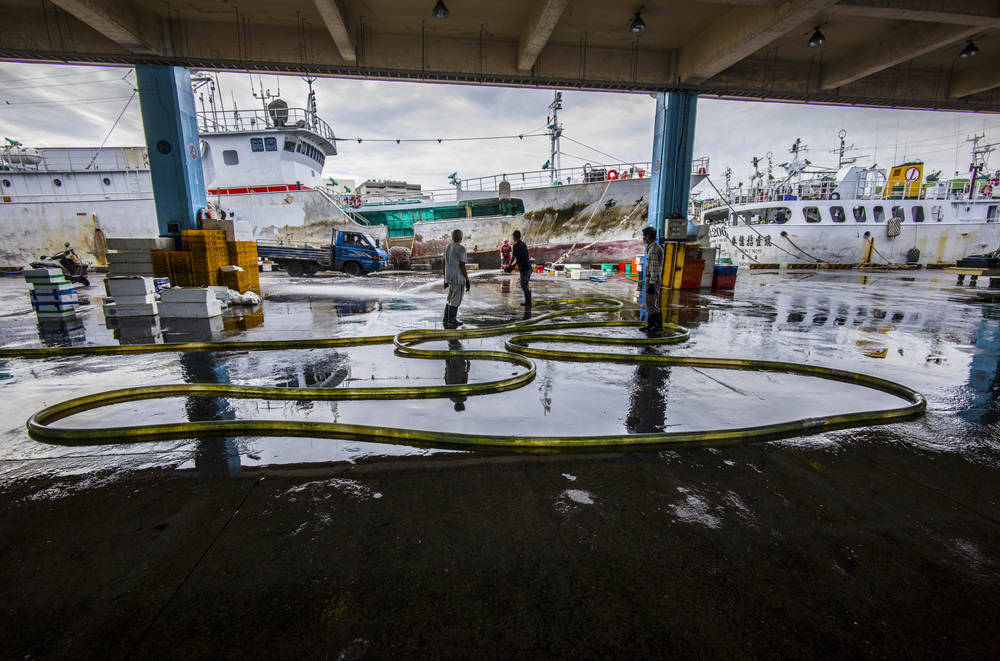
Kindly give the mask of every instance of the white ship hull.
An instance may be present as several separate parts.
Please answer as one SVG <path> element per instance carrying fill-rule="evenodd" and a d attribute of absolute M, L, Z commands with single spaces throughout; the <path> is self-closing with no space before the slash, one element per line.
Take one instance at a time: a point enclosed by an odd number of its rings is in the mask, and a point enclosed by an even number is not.
<path fill-rule="evenodd" d="M 725 221 L 708 223 L 711 244 L 738 264 L 749 267 L 824 265 L 850 267 L 866 264 L 894 264 L 939 265 L 952 264 L 966 255 L 990 252 L 1000 247 L 1000 224 L 997 217 L 1000 200 L 982 199 L 961 201 L 930 199 L 908 200 L 877 200 L 825 200 L 735 205 Z M 746 222 L 742 219 L 766 208 L 782 208 L 791 211 L 786 222 Z M 888 215 L 894 207 L 902 207 L 908 217 L 899 222 L 897 235 Z M 806 223 L 804 211 L 807 207 L 818 210 L 819 222 Z M 853 212 L 856 207 L 865 208 L 864 221 L 858 223 Z M 873 211 L 882 207 L 886 212 L 878 222 Z M 915 222 L 916 208 L 922 209 L 923 221 Z M 844 215 L 830 213 L 832 208 L 844 209 Z M 835 222 L 833 217 L 843 217 L 843 221 Z"/>

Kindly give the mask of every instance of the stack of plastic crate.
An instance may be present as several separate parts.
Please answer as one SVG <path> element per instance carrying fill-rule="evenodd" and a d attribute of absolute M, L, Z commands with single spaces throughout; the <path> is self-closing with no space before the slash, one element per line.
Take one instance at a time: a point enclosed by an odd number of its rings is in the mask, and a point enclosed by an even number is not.
<path fill-rule="evenodd" d="M 204 287 L 215 285 L 222 285 L 220 268 L 227 264 L 229 259 L 224 230 L 186 230 L 181 232 L 182 245 L 186 252 L 190 252 L 195 286 Z"/>
<path fill-rule="evenodd" d="M 148 317 L 155 316 L 158 311 L 155 294 L 153 279 L 148 277 L 129 277 L 110 277 L 105 280 L 105 287 L 108 295 L 112 300 L 105 300 L 103 308 L 106 318 L 117 317 Z"/>
<path fill-rule="evenodd" d="M 260 286 L 256 243 L 252 241 L 232 241 L 227 243 L 230 265 L 237 266 L 242 270 L 223 274 L 224 282 L 230 289 L 234 289 L 242 293 L 251 290 L 260 295 Z M 232 285 L 238 283 L 238 287 Z"/>
<path fill-rule="evenodd" d="M 74 316 L 79 303 L 76 287 L 66 279 L 61 269 L 29 269 L 22 272 L 26 282 L 32 285 L 30 295 L 32 306 L 39 320 L 68 318 Z"/>

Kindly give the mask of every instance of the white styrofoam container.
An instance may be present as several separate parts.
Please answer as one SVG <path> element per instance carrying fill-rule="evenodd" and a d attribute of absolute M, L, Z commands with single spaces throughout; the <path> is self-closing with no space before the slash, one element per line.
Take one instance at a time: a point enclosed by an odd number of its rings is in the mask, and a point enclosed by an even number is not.
<path fill-rule="evenodd" d="M 155 316 L 158 311 L 156 302 L 149 304 L 139 304 L 123 305 L 119 303 L 111 304 L 106 304 L 103 308 L 105 317 L 144 317 Z"/>
<path fill-rule="evenodd" d="M 20 271 L 26 280 L 30 278 L 37 278 L 50 279 L 56 277 L 62 277 L 63 273 L 61 269 L 49 268 L 45 268 L 41 269 L 27 269 Z"/>
<path fill-rule="evenodd" d="M 51 319 L 70 318 L 76 316 L 76 307 L 62 310 L 36 310 L 36 314 L 39 319 Z"/>
<path fill-rule="evenodd" d="M 37 313 L 60 312 L 66 310 L 75 310 L 79 305 L 78 301 L 68 302 L 58 302 L 54 303 L 46 302 L 40 302 L 32 301 L 32 306 Z"/>
<path fill-rule="evenodd" d="M 222 313 L 222 306 L 220 301 L 214 299 L 206 303 L 204 302 L 161 302 L 159 306 L 159 313 L 161 317 L 168 318 L 206 318 L 220 316 Z"/>
<path fill-rule="evenodd" d="M 123 251 L 138 251 L 143 250 L 147 252 L 154 250 L 163 251 L 170 251 L 175 250 L 175 242 L 173 238 L 169 237 L 160 237 L 158 238 L 107 238 L 106 242 L 108 250 Z"/>
<path fill-rule="evenodd" d="M 51 303 L 55 304 L 78 303 L 79 299 L 76 289 L 70 288 L 63 290 L 56 290 L 54 293 L 40 292 L 33 290 L 29 292 L 32 303 Z"/>
<path fill-rule="evenodd" d="M 195 303 L 206 304 L 216 300 L 216 292 L 210 288 L 172 288 L 160 290 L 161 303 Z"/>
<path fill-rule="evenodd" d="M 113 302 L 120 306 L 123 305 L 148 305 L 156 302 L 156 298 L 155 294 L 147 294 L 143 296 L 115 296 Z"/>
<path fill-rule="evenodd" d="M 77 293 L 75 285 L 66 281 L 59 283 L 37 283 L 33 284 L 32 292 L 40 296 L 67 296 Z"/>
<path fill-rule="evenodd" d="M 152 263 L 150 251 L 120 251 L 118 252 L 111 252 L 107 253 L 107 260 L 109 265 L 114 264 L 141 264 Z"/>
<path fill-rule="evenodd" d="M 226 219 L 217 221 L 219 229 L 225 230 L 227 242 L 240 241 L 253 241 L 253 231 L 250 221 L 230 219 Z"/>
<path fill-rule="evenodd" d="M 153 281 L 151 278 L 141 277 L 110 277 L 105 280 L 105 287 L 108 295 L 117 298 L 123 296 L 144 296 L 154 294 L 155 292 Z"/>
<path fill-rule="evenodd" d="M 152 277 L 154 274 L 152 263 L 117 263 L 109 262 L 107 274 L 110 276 L 143 276 Z"/>

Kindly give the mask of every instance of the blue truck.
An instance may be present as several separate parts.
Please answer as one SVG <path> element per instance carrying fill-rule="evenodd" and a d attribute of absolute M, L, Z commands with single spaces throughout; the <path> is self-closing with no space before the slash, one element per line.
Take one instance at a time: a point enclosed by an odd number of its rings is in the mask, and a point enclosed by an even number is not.
<path fill-rule="evenodd" d="M 291 277 L 299 277 L 303 275 L 313 275 L 320 271 L 340 270 L 349 275 L 356 276 L 375 271 L 381 271 L 388 267 L 388 254 L 379 244 L 377 240 L 362 232 L 333 229 L 330 247 L 319 248 L 272 246 L 258 244 L 257 251 L 259 257 L 274 262 Z"/>

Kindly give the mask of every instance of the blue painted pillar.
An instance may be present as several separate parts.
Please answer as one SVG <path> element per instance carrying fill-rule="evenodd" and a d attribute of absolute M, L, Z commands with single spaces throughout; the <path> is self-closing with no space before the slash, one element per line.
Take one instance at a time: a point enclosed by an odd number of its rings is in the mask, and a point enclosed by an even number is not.
<path fill-rule="evenodd" d="M 161 235 L 173 234 L 181 230 L 197 229 L 197 212 L 207 205 L 195 106 L 189 72 L 181 67 L 157 65 L 137 65 L 135 69 L 153 189 L 158 227 Z"/>
<path fill-rule="evenodd" d="M 687 219 L 689 199 L 697 100 L 697 94 L 693 91 L 658 93 L 655 116 L 652 162 L 652 176 L 650 186 L 648 224 L 656 229 L 659 241 L 665 237 L 665 219 L 675 214 Z"/>

